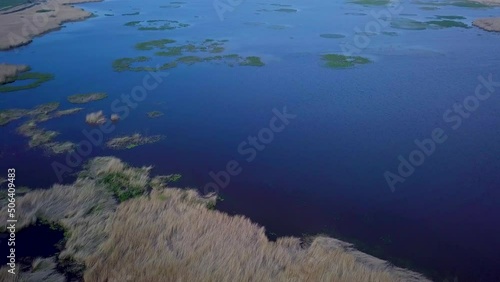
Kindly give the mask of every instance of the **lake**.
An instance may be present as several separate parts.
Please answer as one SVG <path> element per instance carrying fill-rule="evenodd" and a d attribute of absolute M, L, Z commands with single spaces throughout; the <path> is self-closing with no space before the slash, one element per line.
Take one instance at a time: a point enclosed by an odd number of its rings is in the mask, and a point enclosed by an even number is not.
<path fill-rule="evenodd" d="M 232 214 L 242 214 L 265 227 L 270 238 L 288 235 L 301 236 L 323 233 L 354 243 L 360 250 L 423 273 L 436 280 L 458 277 L 458 281 L 500 281 L 500 173 L 500 86 L 458 125 L 442 117 L 476 91 L 481 76 L 500 82 L 500 35 L 475 28 L 444 28 L 412 29 L 389 25 L 367 36 L 369 43 L 355 54 L 370 59 L 372 63 L 344 69 L 324 68 L 321 54 L 343 52 L 342 46 L 353 45 L 359 34 L 374 19 L 371 13 L 385 10 L 384 6 L 367 6 L 341 1 L 287 1 L 297 12 L 275 12 L 277 1 L 243 2 L 219 18 L 212 1 L 189 1 L 178 8 L 166 7 L 162 0 L 138 1 L 125 0 L 77 5 L 97 15 L 86 21 L 68 24 L 61 30 L 37 38 L 28 46 L 0 53 L 0 61 L 30 65 L 34 71 L 55 74 L 55 79 L 33 89 L 0 94 L 0 108 L 30 108 L 46 102 L 61 101 L 61 110 L 73 107 L 65 98 L 75 93 L 106 92 L 109 98 L 84 105 L 81 113 L 45 122 L 42 127 L 62 133 L 55 139 L 76 142 L 86 139 L 81 130 L 93 130 L 85 121 L 85 114 L 100 110 L 110 115 L 112 101 L 142 84 L 146 72 L 114 72 L 113 61 L 123 57 L 152 56 L 155 51 L 134 50 L 135 43 L 166 38 L 173 39 L 180 43 L 207 39 L 226 40 L 224 53 L 261 57 L 264 67 L 238 66 L 205 62 L 168 69 L 164 81 L 151 91 L 105 139 L 135 133 L 166 136 L 159 142 L 121 151 L 110 150 L 103 146 L 95 147 L 87 158 L 113 154 L 134 166 L 153 165 L 155 174 L 179 173 L 183 176 L 178 186 L 202 189 L 213 180 L 209 174 L 224 171 L 231 160 L 237 161 L 241 169 L 219 193 L 224 200 L 217 203 L 217 209 Z M 42 150 L 28 149 L 28 140 L 15 132 L 22 120 L 0 128 L 2 143 L 0 172 L 15 166 L 18 184 L 42 189 L 58 181 L 51 167 L 53 161 L 65 162 L 65 155 L 48 156 Z M 394 18 L 412 19 L 421 22 L 435 20 L 437 16 L 464 16 L 459 21 L 470 26 L 474 18 L 499 15 L 499 8 L 481 9 L 444 5 L 435 10 L 422 10 L 423 4 L 403 3 Z M 447 138 L 401 183 L 391 190 L 384 176 L 385 171 L 397 173 L 400 155 L 407 160 L 416 147 L 415 140 L 431 139 L 436 128 L 441 128 Z M 239 145 L 269 126 L 276 110 L 282 112 L 285 108 L 294 118 L 248 161 L 238 150 Z M 124 23 L 147 20 L 175 20 L 191 26 L 170 30 L 140 30 Z M 165 115 L 155 119 L 147 118 L 147 112 L 161 110 Z M 169 58 L 155 57 L 146 66 L 164 62 Z M 341 34 L 340 38 L 323 38 L 320 34 Z M 66 174 L 64 182 L 71 182 L 75 175 Z"/>

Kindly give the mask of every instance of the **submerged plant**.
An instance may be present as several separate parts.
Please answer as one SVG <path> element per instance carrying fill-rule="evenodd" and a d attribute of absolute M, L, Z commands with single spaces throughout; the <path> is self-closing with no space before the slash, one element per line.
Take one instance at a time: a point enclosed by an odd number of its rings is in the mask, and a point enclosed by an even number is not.
<path fill-rule="evenodd" d="M 348 56 L 337 54 L 325 54 L 327 55 L 322 55 L 322 58 L 325 62 L 325 66 L 329 67 L 330 68 L 347 68 L 362 64 L 367 64 L 371 62 L 369 59 L 359 56 Z"/>

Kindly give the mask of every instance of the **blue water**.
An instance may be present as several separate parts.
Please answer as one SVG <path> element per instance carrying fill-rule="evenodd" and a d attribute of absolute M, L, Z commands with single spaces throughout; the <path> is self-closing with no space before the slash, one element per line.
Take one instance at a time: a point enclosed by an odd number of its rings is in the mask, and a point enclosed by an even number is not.
<path fill-rule="evenodd" d="M 187 40 L 228 39 L 225 52 L 260 56 L 266 67 L 231 67 L 221 64 L 197 64 L 168 70 L 169 76 L 106 138 L 137 132 L 147 135 L 162 134 L 167 137 L 161 142 L 122 151 L 95 148 L 90 156 L 114 155 L 133 165 L 154 165 L 154 174 L 180 173 L 184 176 L 178 185 L 202 189 L 211 180 L 208 172 L 224 170 L 228 161 L 236 159 L 244 170 L 220 191 L 224 201 L 218 203 L 218 209 L 233 214 L 242 214 L 265 226 L 270 236 L 326 233 L 354 243 L 360 249 L 438 279 L 458 277 L 459 281 L 500 281 L 500 195 L 499 156 L 500 88 L 454 131 L 442 117 L 446 110 L 475 92 L 479 74 L 500 81 L 500 34 L 486 32 L 476 28 L 414 31 L 387 27 L 382 30 L 398 32 L 397 36 L 378 35 L 370 37 L 371 43 L 359 55 L 370 58 L 374 63 L 350 69 L 328 69 L 321 66 L 320 54 L 341 52 L 341 42 L 352 42 L 356 27 L 362 28 L 373 19 L 368 15 L 358 16 L 345 13 L 369 13 L 383 8 L 328 1 L 291 1 L 299 13 L 255 12 L 272 6 L 246 2 L 225 14 L 225 21 L 220 21 L 210 1 L 194 1 L 175 9 L 157 8 L 165 3 L 161 1 L 138 2 L 129 0 L 78 5 L 98 15 L 83 22 L 67 24 L 62 30 L 35 39 L 33 43 L 17 50 L 0 53 L 0 61 L 30 64 L 34 71 L 53 73 L 57 78 L 35 89 L 0 95 L 0 108 L 31 107 L 45 102 L 60 101 L 62 109 L 73 107 L 66 100 L 67 95 L 97 91 L 107 92 L 110 98 L 87 104 L 81 113 L 43 123 L 43 127 L 62 132 L 57 140 L 82 141 L 82 129 L 92 130 L 84 122 L 85 114 L 102 109 L 109 114 L 111 102 L 141 83 L 145 73 L 114 72 L 111 66 L 114 59 L 151 54 L 155 51 L 137 51 L 132 47 L 139 42 L 170 37 L 181 43 Z M 18 121 L 0 129 L 2 143 L 0 171 L 16 167 L 18 186 L 47 187 L 58 180 L 50 165 L 54 159 L 64 163 L 65 156 L 47 156 L 42 150 L 28 149 L 26 139 L 15 134 Z M 429 138 L 436 127 L 443 128 L 449 138 L 403 183 L 397 184 L 395 192 L 391 192 L 382 174 L 388 170 L 396 173 L 399 154 L 407 157 L 416 147 L 413 140 Z M 284 109 L 296 116 L 250 164 L 238 152 L 238 145 L 269 125 L 273 109 Z M 473 9 L 444 6 L 435 11 L 424 11 L 414 4 L 404 4 L 402 13 L 417 14 L 409 18 L 424 21 L 438 15 L 463 15 L 468 25 L 477 17 L 500 15 L 500 9 Z M 129 21 L 150 19 L 178 20 L 192 25 L 188 28 L 165 31 L 141 31 L 123 25 Z M 147 119 L 146 112 L 161 110 L 166 114 L 158 119 Z M 321 33 L 345 34 L 343 39 L 321 39 Z M 120 16 L 137 10 L 141 12 L 139 16 Z M 270 29 L 273 25 L 287 26 L 283 30 Z M 67 174 L 64 181 L 71 181 L 74 176 Z"/>

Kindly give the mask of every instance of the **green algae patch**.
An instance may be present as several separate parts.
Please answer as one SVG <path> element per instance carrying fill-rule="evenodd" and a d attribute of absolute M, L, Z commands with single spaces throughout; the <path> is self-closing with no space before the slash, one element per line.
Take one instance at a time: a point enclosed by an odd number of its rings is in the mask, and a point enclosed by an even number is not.
<path fill-rule="evenodd" d="M 389 0 L 352 0 L 351 3 L 368 6 L 384 6 L 390 4 L 391 1 Z"/>
<path fill-rule="evenodd" d="M 188 27 L 190 25 L 189 24 L 178 22 L 180 21 L 170 20 L 147 20 L 145 21 L 135 21 L 129 22 L 124 25 L 129 26 L 136 27 L 139 29 L 137 30 L 150 31 L 173 30 L 175 29 Z"/>
<path fill-rule="evenodd" d="M 436 18 L 442 20 L 442 19 L 447 20 L 462 20 L 466 19 L 466 17 L 460 16 L 446 15 L 442 16 L 444 15 L 439 15 L 437 16 L 436 17 Z"/>
<path fill-rule="evenodd" d="M 392 20 L 390 24 L 392 28 L 398 29 L 409 30 L 424 30 L 428 28 L 428 25 L 423 22 L 418 21 L 416 20 L 405 18 L 398 18 L 393 20 Z"/>
<path fill-rule="evenodd" d="M 273 11 L 279 12 L 290 13 L 294 13 L 298 12 L 298 10 L 291 8 L 278 8 L 280 9 L 276 9 Z"/>
<path fill-rule="evenodd" d="M 184 56 L 177 59 L 177 62 L 186 64 L 191 65 L 196 63 L 203 62 L 203 59 L 201 57 L 195 56 Z"/>
<path fill-rule="evenodd" d="M 134 58 L 122 58 L 118 59 L 113 62 L 113 69 L 118 72 L 125 71 L 157 71 L 175 68 L 181 64 L 192 65 L 205 62 L 220 63 L 232 66 L 238 65 L 243 66 L 263 66 L 264 64 L 260 58 L 255 56 L 243 57 L 237 54 L 224 54 L 226 50 L 225 46 L 226 40 L 218 40 L 210 38 L 201 41 L 187 41 L 183 44 L 179 44 L 175 40 L 169 39 L 161 39 L 137 43 L 134 48 L 143 51 L 150 51 L 155 50 L 154 55 L 158 57 L 164 57 L 170 60 L 158 66 L 151 67 L 147 66 L 134 66 L 135 63 L 150 61 L 151 57 L 142 56 Z"/>
<path fill-rule="evenodd" d="M 322 58 L 325 62 L 325 66 L 329 68 L 349 68 L 358 65 L 371 63 L 371 60 L 368 59 L 360 56 L 346 56 L 338 54 L 324 54 L 326 55 L 322 55 Z"/>
<path fill-rule="evenodd" d="M 175 40 L 169 39 L 161 39 L 159 40 L 155 40 L 144 42 L 139 43 L 135 45 L 136 50 L 151 50 L 156 48 L 159 49 L 165 49 L 167 44 L 171 44 L 176 42 Z"/>
<path fill-rule="evenodd" d="M 130 13 L 125 13 L 121 15 L 123 16 L 133 16 L 138 15 L 141 13 L 139 12 L 134 12 Z"/>
<path fill-rule="evenodd" d="M 150 111 L 152 112 L 148 112 L 147 115 L 150 118 L 156 118 L 160 117 L 164 115 L 164 113 L 160 111 Z"/>
<path fill-rule="evenodd" d="M 24 72 L 19 74 L 14 77 L 12 82 L 6 84 L 0 85 L 0 92 L 10 92 L 23 90 L 35 88 L 48 81 L 54 79 L 54 75 L 46 73 L 32 72 Z M 11 85 L 16 81 L 23 81 L 25 80 L 32 81 L 25 85 Z"/>
<path fill-rule="evenodd" d="M 100 100 L 104 99 L 107 97 L 107 93 L 90 93 L 86 94 L 77 94 L 66 97 L 68 101 L 73 104 L 82 104 Z"/>
<path fill-rule="evenodd" d="M 439 7 L 431 6 L 423 6 L 425 7 L 421 7 L 418 9 L 429 11 L 435 10 L 439 10 L 440 9 Z"/>
<path fill-rule="evenodd" d="M 325 34 L 320 34 L 320 37 L 330 39 L 337 39 L 344 38 L 347 36 L 340 34 L 327 33 Z"/>
<path fill-rule="evenodd" d="M 255 56 L 248 56 L 250 57 L 246 57 L 245 60 L 239 63 L 240 66 L 255 66 L 260 67 L 265 65 L 261 60 L 259 57 Z"/>
<path fill-rule="evenodd" d="M 458 21 L 447 19 L 440 19 L 423 22 L 411 19 L 405 18 L 398 18 L 391 21 L 391 27 L 396 29 L 411 30 L 422 30 L 431 29 L 456 28 L 471 28 L 466 24 Z"/>
<path fill-rule="evenodd" d="M 133 135 L 114 138 L 108 141 L 106 144 L 107 147 L 116 150 L 131 149 L 141 145 L 149 144 L 157 142 L 164 138 L 162 135 L 147 136 L 143 136 L 140 134 L 133 134 Z"/>
<path fill-rule="evenodd" d="M 143 66 L 136 66 L 138 67 L 131 66 L 135 63 L 146 62 L 151 60 L 151 58 L 150 57 L 140 56 L 141 57 L 131 58 L 121 58 L 114 61 L 112 65 L 113 69 L 118 72 L 127 71 L 154 71 L 157 69 L 153 67 Z"/>
<path fill-rule="evenodd" d="M 450 5 L 458 7 L 473 8 L 491 8 L 490 6 L 478 2 L 468 1 L 455 1 L 457 2 L 452 2 Z"/>
<path fill-rule="evenodd" d="M 452 20 L 435 20 L 433 21 L 428 21 L 427 24 L 429 24 L 429 25 L 441 28 L 450 28 L 454 27 L 461 28 L 470 28 L 467 24 L 460 22 Z"/>

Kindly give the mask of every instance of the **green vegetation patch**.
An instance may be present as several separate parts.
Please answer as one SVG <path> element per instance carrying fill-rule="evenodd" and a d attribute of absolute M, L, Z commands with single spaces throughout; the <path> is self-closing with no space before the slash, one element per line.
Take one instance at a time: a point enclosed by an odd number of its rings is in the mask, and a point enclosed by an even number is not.
<path fill-rule="evenodd" d="M 41 10 L 37 10 L 36 13 L 43 13 L 52 12 L 55 10 L 47 9 L 39 9 Z"/>
<path fill-rule="evenodd" d="M 426 23 L 434 27 L 443 28 L 449 28 L 453 27 L 464 28 L 471 28 L 466 24 L 461 22 L 450 20 L 436 20 L 432 21 L 429 21 Z"/>
<path fill-rule="evenodd" d="M 346 68 L 353 67 L 357 65 L 366 64 L 371 63 L 371 60 L 368 59 L 360 56 L 348 56 L 337 54 L 325 54 L 327 55 L 322 55 L 322 58 L 325 62 L 325 66 L 331 68 Z"/>
<path fill-rule="evenodd" d="M 298 10 L 291 8 L 281 8 L 273 10 L 277 12 L 292 13 L 296 13 Z"/>
<path fill-rule="evenodd" d="M 152 112 L 148 112 L 147 115 L 150 118 L 156 118 L 160 117 L 164 115 L 164 113 L 160 111 L 150 111 Z"/>
<path fill-rule="evenodd" d="M 467 24 L 457 21 L 446 19 L 435 20 L 423 22 L 411 19 L 405 18 L 398 18 L 391 21 L 391 27 L 398 29 L 411 30 L 418 30 L 435 29 L 450 28 L 454 27 L 461 28 L 471 28 Z"/>
<path fill-rule="evenodd" d="M 440 15 L 436 16 L 437 19 L 454 20 L 463 20 L 467 18 L 462 16 L 446 15 Z"/>
<path fill-rule="evenodd" d="M 167 48 L 166 45 L 169 44 L 175 43 L 177 41 L 170 39 L 161 39 L 159 40 L 155 40 L 144 42 L 143 42 L 136 44 L 135 48 L 138 50 L 151 50 L 156 48 L 159 49 L 163 49 Z"/>
<path fill-rule="evenodd" d="M 4 110 L 0 110 L 0 126 L 3 126 L 13 121 L 21 118 L 25 116 L 28 112 L 28 110 L 22 109 L 8 109 Z"/>
<path fill-rule="evenodd" d="M 352 0 L 351 3 L 368 6 L 384 6 L 390 4 L 390 0 Z"/>
<path fill-rule="evenodd" d="M 139 31 L 140 30 L 145 30 L 145 31 L 149 30 L 154 31 L 167 30 L 171 30 L 180 28 L 184 28 L 189 26 L 189 24 L 183 23 L 178 22 L 180 21 L 170 20 L 147 20 L 145 21 L 135 21 L 129 22 L 124 25 L 129 26 L 137 27 Z"/>
<path fill-rule="evenodd" d="M 107 94 L 98 92 L 98 93 L 78 94 L 72 95 L 67 97 L 68 101 L 73 104 L 82 104 L 104 99 L 107 97 Z"/>
<path fill-rule="evenodd" d="M 6 84 L 0 85 L 0 92 L 10 92 L 23 90 L 35 88 L 48 81 L 54 79 L 54 75 L 46 73 L 32 72 L 25 72 L 20 74 L 19 74 L 13 79 L 14 81 Z M 28 84 L 24 85 L 11 85 L 15 81 L 22 81 L 24 80 L 32 80 L 32 82 Z"/>
<path fill-rule="evenodd" d="M 130 13 L 125 13 L 121 15 L 123 16 L 133 16 L 138 15 L 141 13 L 139 12 L 134 12 Z"/>
<path fill-rule="evenodd" d="M 107 174 L 100 179 L 99 183 L 103 184 L 106 188 L 108 190 L 121 202 L 143 195 L 146 191 L 145 186 L 143 185 L 135 185 L 131 178 L 131 174 L 127 174 L 123 172 L 113 172 Z"/>
<path fill-rule="evenodd" d="M 329 33 L 325 34 L 320 34 L 320 37 L 325 38 L 332 39 L 336 39 L 345 38 L 345 35 L 340 34 L 336 34 Z"/>
<path fill-rule="evenodd" d="M 145 66 L 133 66 L 134 63 L 145 62 L 151 60 L 151 57 L 142 56 L 134 58 L 121 58 L 114 61 L 113 66 L 114 70 L 119 72 L 124 71 L 159 71 L 174 68 L 182 64 L 191 65 L 204 62 L 224 63 L 230 66 L 238 65 L 243 66 L 263 66 L 264 64 L 260 58 L 255 56 L 243 57 L 236 54 L 224 55 L 225 49 L 225 44 L 228 40 L 216 40 L 210 38 L 200 42 L 187 41 L 184 45 L 176 44 L 176 40 L 168 39 L 162 39 L 143 42 L 136 44 L 136 49 L 144 51 L 157 50 L 154 54 L 159 57 L 168 57 L 172 59 L 168 62 L 166 62 L 162 65 L 153 67 Z M 221 54 L 213 56 L 200 56 L 201 53 L 207 54 Z"/>
<path fill-rule="evenodd" d="M 154 143 L 159 141 L 164 137 L 160 135 L 148 136 L 143 136 L 140 134 L 132 134 L 134 135 L 114 138 L 108 141 L 106 144 L 108 148 L 120 150 L 123 149 L 131 149 L 141 145 Z"/>
<path fill-rule="evenodd" d="M 259 67 L 264 66 L 264 64 L 259 57 L 253 56 L 248 56 L 250 57 L 246 57 L 245 60 L 239 63 L 240 66 L 255 66 Z"/>
<path fill-rule="evenodd" d="M 118 72 L 127 71 L 156 71 L 156 69 L 157 68 L 145 66 L 147 67 L 141 66 L 133 67 L 132 64 L 141 62 L 145 62 L 150 61 L 151 58 L 143 56 L 139 56 L 141 57 L 131 58 L 121 58 L 114 61 L 112 66 L 114 70 Z"/>

